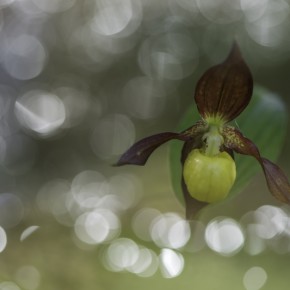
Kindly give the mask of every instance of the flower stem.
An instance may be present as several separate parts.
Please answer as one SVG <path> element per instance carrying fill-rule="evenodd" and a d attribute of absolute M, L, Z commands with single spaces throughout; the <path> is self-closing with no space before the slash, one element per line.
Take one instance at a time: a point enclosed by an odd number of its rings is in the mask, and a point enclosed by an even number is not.
<path fill-rule="evenodd" d="M 209 130 L 203 137 L 203 141 L 204 139 L 206 143 L 205 150 L 205 154 L 208 156 L 214 156 L 220 153 L 220 148 L 224 141 L 222 136 L 220 132 L 220 127 L 216 125 L 211 125 L 209 126 Z"/>

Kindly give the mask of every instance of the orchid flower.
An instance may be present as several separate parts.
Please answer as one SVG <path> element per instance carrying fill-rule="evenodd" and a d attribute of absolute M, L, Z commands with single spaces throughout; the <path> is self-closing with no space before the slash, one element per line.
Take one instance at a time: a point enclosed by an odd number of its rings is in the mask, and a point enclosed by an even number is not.
<path fill-rule="evenodd" d="M 164 132 L 145 138 L 137 142 L 122 155 L 116 165 L 119 166 L 129 164 L 144 165 L 153 151 L 167 141 L 176 139 L 184 142 L 181 157 L 183 171 L 181 183 L 186 209 L 186 216 L 189 220 L 205 205 L 218 202 L 226 198 L 236 178 L 236 169 L 233 152 L 254 157 L 262 167 L 269 190 L 275 198 L 284 203 L 290 203 L 290 188 L 288 179 L 278 166 L 262 156 L 254 142 L 247 138 L 236 128 L 228 124 L 236 118 L 247 106 L 251 99 L 253 88 L 253 81 L 251 73 L 240 53 L 238 46 L 234 43 L 229 55 L 224 62 L 212 67 L 205 72 L 197 83 L 195 94 L 195 100 L 201 119 L 192 126 L 180 133 Z"/>

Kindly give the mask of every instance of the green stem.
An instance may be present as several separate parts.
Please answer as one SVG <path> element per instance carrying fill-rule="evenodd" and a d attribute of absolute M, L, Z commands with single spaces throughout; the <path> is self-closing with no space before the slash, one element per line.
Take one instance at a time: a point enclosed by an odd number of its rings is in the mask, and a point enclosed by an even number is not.
<path fill-rule="evenodd" d="M 220 127 L 216 125 L 211 125 L 209 126 L 209 130 L 203 137 L 203 138 L 205 141 L 206 142 L 205 153 L 207 156 L 214 156 L 220 153 L 220 148 L 224 141 L 222 136 L 220 133 Z"/>

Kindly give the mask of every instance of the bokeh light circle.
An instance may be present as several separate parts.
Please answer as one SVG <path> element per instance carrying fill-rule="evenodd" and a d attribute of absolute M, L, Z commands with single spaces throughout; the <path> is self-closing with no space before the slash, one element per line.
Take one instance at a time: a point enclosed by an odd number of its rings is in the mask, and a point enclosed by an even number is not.
<path fill-rule="evenodd" d="M 100 205 L 103 197 L 107 194 L 109 194 L 109 186 L 104 176 L 100 172 L 96 171 L 89 170 L 85 170 L 77 174 L 73 179 L 71 185 L 71 190 L 74 200 L 80 207 L 89 209 L 94 208 Z"/>
<path fill-rule="evenodd" d="M 17 270 L 15 274 L 15 279 L 20 286 L 25 289 L 32 290 L 36 290 L 40 285 L 41 280 L 41 276 L 39 270 L 35 267 L 31 265 L 24 265 Z"/>
<path fill-rule="evenodd" d="M 21 290 L 19 286 L 18 288 L 18 285 L 15 283 L 11 281 L 4 281 L 0 283 L 0 290 Z"/>
<path fill-rule="evenodd" d="M 36 6 L 42 11 L 48 13 L 56 13 L 63 12 L 73 7 L 76 1 L 77 0 L 48 0 L 50 1 L 44 0 L 31 0 L 35 6 Z"/>
<path fill-rule="evenodd" d="M 3 252 L 6 247 L 7 243 L 7 236 L 5 231 L 0 225 L 0 253 Z"/>
<path fill-rule="evenodd" d="M 190 228 L 188 222 L 183 219 L 178 215 L 174 213 L 167 213 L 158 216 L 153 220 L 151 224 L 150 231 L 151 237 L 155 244 L 160 247 L 164 247 L 168 248 L 177 249 L 184 247 L 190 238 Z"/>
<path fill-rule="evenodd" d="M 196 67 L 198 62 L 199 50 L 192 38 L 185 34 L 176 33 L 154 36 L 145 39 L 138 53 L 138 63 L 144 74 L 151 78 L 161 80 L 179 80 L 192 73 Z"/>
<path fill-rule="evenodd" d="M 39 75 L 42 71 L 46 62 L 47 58 L 47 54 L 46 50 L 44 46 L 35 36 L 24 34 L 9 40 L 7 45 L 6 52 L 4 60 L 4 66 L 6 70 L 13 78 L 21 80 L 28 80 L 34 78 Z"/>
<path fill-rule="evenodd" d="M 64 86 L 60 86 L 54 90 L 55 95 L 59 97 L 63 104 L 65 108 L 65 119 L 64 123 L 62 127 L 69 128 L 78 125 L 85 117 L 88 112 L 90 101 L 89 103 L 89 98 L 86 92 L 78 90 L 72 87 Z"/>
<path fill-rule="evenodd" d="M 24 241 L 26 239 L 36 231 L 39 229 L 39 226 L 33 225 L 34 226 L 30 226 L 25 229 L 22 233 L 20 237 L 20 241 Z"/>
<path fill-rule="evenodd" d="M 160 265 L 162 273 L 165 278 L 173 278 L 178 276 L 182 273 L 184 266 L 184 257 L 179 253 L 171 249 L 165 248 L 161 250 L 160 259 L 161 265 Z"/>
<path fill-rule="evenodd" d="M 262 288 L 265 284 L 267 280 L 267 274 L 265 270 L 261 267 L 255 266 L 247 270 L 243 278 L 243 283 L 246 289 L 247 290 L 258 290 Z"/>
<path fill-rule="evenodd" d="M 91 24 L 95 31 L 102 35 L 108 36 L 116 34 L 124 30 L 129 23 L 133 15 L 131 0 L 125 0 L 119 1 L 113 0 L 110 5 L 104 5 L 98 9 L 96 14 Z M 114 19 L 114 21 L 111 20 Z"/>
<path fill-rule="evenodd" d="M 115 240 L 109 245 L 109 246 L 106 253 L 105 258 L 107 266 L 113 271 L 120 272 L 118 271 L 123 271 L 131 267 L 138 261 L 139 255 L 139 248 L 137 244 L 132 240 L 127 238 L 120 238 Z"/>
<path fill-rule="evenodd" d="M 127 270 L 141 277 L 149 277 L 155 274 L 157 270 L 159 265 L 157 255 L 153 251 L 149 249 L 144 247 L 140 247 L 139 250 L 138 258 L 135 263 L 131 266 L 127 268 Z"/>
<path fill-rule="evenodd" d="M 83 214 L 77 218 L 74 229 L 77 236 L 80 240 L 88 244 L 99 244 L 117 237 L 120 232 L 120 222 L 118 217 L 114 213 L 109 210 L 105 209 L 96 209 L 96 210 L 89 212 Z"/>
<path fill-rule="evenodd" d="M 217 0 L 213 1 L 209 0 L 196 0 L 199 9 L 203 16 L 208 20 L 213 23 L 220 24 L 228 24 L 238 20 L 242 17 L 241 9 L 239 0 L 230 0 L 232 1 L 224 0 Z"/>
<path fill-rule="evenodd" d="M 152 208 L 144 208 L 139 210 L 135 213 L 135 214 L 132 219 L 132 227 L 134 232 L 137 236 L 139 238 L 145 241 L 150 241 L 152 240 L 151 233 L 151 227 L 154 220 L 162 214 L 156 209 Z"/>
<path fill-rule="evenodd" d="M 63 103 L 59 97 L 51 93 L 45 91 L 39 90 L 33 90 L 26 93 L 19 98 L 18 99 L 15 104 L 15 113 L 17 118 L 22 126 L 30 130 L 35 133 L 39 136 L 43 137 L 47 137 L 57 133 L 65 121 L 66 117 L 66 112 L 65 107 Z"/>
<path fill-rule="evenodd" d="M 228 218 L 218 218 L 213 220 L 207 225 L 205 233 L 205 239 L 208 246 L 214 251 L 222 255 L 227 256 L 231 256 L 235 254 L 243 247 L 245 238 L 243 231 L 239 223 L 232 219 Z"/>

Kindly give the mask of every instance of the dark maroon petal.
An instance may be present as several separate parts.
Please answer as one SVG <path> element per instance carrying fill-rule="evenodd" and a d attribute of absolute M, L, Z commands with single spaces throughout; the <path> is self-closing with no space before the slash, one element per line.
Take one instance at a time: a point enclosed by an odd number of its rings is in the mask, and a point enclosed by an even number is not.
<path fill-rule="evenodd" d="M 196 217 L 200 210 L 205 207 L 209 203 L 202 202 L 195 199 L 191 196 L 184 181 L 183 174 L 182 175 L 181 184 L 182 188 L 185 205 L 186 214 L 186 218 L 187 220 L 191 220 Z M 196 139 L 193 139 L 185 142 L 182 150 L 182 154 L 181 158 L 182 168 L 187 156 L 192 150 L 196 148 L 200 148 L 201 137 Z"/>
<path fill-rule="evenodd" d="M 210 117 L 218 116 L 226 122 L 230 121 L 237 117 L 244 109 L 248 104 L 252 96 L 253 84 L 252 76 L 250 71 L 243 59 L 236 43 L 235 42 L 230 53 L 226 60 L 222 63 L 213 67 L 206 71 L 197 83 L 195 95 L 195 99 L 199 112 L 204 119 Z"/>
<path fill-rule="evenodd" d="M 226 152 L 231 156 L 234 161 L 235 161 L 235 158 L 233 150 L 227 147 L 223 146 L 221 147 L 221 151 L 225 151 Z"/>
<path fill-rule="evenodd" d="M 286 203 L 290 203 L 290 187 L 289 182 L 286 176 L 279 167 L 267 159 L 262 157 L 261 156 L 258 149 L 254 143 L 249 139 L 243 136 L 240 131 L 232 127 L 227 126 L 224 129 L 223 133 L 225 141 L 225 146 L 241 154 L 253 156 L 260 164 L 264 172 L 269 190 L 270 190 L 274 197 L 280 201 Z"/>
<path fill-rule="evenodd" d="M 194 149 L 201 148 L 203 143 L 202 139 L 202 135 L 198 135 L 194 138 L 192 138 L 186 141 L 183 146 L 181 154 L 181 161 L 182 165 L 183 165 L 189 153 Z"/>
<path fill-rule="evenodd" d="M 278 166 L 267 159 L 261 157 L 263 165 L 263 169 L 265 174 L 269 189 L 278 200 L 283 202 L 288 203 L 290 202 L 290 189 L 289 182 L 287 178 L 280 168 Z"/>
<path fill-rule="evenodd" d="M 147 137 L 139 141 L 132 146 L 121 156 L 119 160 L 114 166 L 120 166 L 128 164 L 139 165 L 144 165 L 151 154 L 154 150 L 164 143 L 168 141 L 173 139 L 177 139 L 183 141 L 191 140 L 200 139 L 201 134 L 206 130 L 206 126 L 205 122 L 201 121 L 197 121 L 194 125 L 180 133 L 166 132 Z"/>
<path fill-rule="evenodd" d="M 163 132 L 165 133 L 161 133 L 148 137 L 147 137 L 137 142 L 124 153 L 119 160 L 115 165 L 118 166 L 129 164 L 140 165 L 144 165 L 151 154 L 154 150 L 164 143 L 170 140 L 174 139 L 185 140 L 185 135 L 183 134 L 168 132 Z"/>

